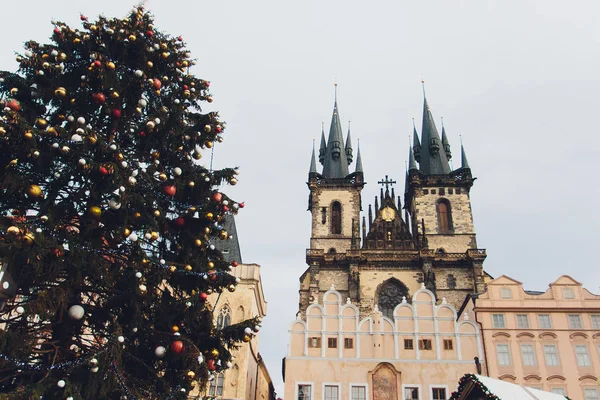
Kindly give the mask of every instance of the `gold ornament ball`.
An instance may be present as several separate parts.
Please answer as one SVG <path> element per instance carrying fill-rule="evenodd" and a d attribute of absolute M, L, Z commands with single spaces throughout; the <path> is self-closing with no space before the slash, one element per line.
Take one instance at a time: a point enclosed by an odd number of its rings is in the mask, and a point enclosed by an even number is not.
<path fill-rule="evenodd" d="M 176 266 L 172 265 L 171 267 L 170 265 L 169 271 L 172 273 L 176 272 L 177 269 Z"/>
<path fill-rule="evenodd" d="M 193 371 L 188 371 L 187 373 L 187 377 L 190 379 L 194 379 L 195 375 L 195 372 Z"/>
<path fill-rule="evenodd" d="M 128 39 L 133 42 L 136 40 L 136 36 L 132 34 L 128 36 Z"/>
<path fill-rule="evenodd" d="M 159 210 L 154 210 L 154 212 L 153 213 L 155 217 L 160 217 L 161 213 Z"/>
<path fill-rule="evenodd" d="M 163 52 L 162 54 L 162 58 L 166 59 L 171 55 L 167 52 Z"/>
<path fill-rule="evenodd" d="M 195 245 L 198 247 L 200 247 L 202 245 L 202 241 L 200 239 L 196 239 L 195 241 Z"/>
<path fill-rule="evenodd" d="M 188 265 L 185 266 L 184 269 L 189 272 L 190 271 L 192 271 L 192 266 L 188 264 Z"/>
<path fill-rule="evenodd" d="M 18 227 L 14 226 L 10 226 L 7 230 L 7 233 L 11 235 L 16 235 L 20 233 L 20 229 Z"/>
<path fill-rule="evenodd" d="M 151 233 L 151 240 L 156 241 L 154 240 L 158 240 L 159 236 L 158 232 L 154 231 L 152 232 Z"/>
<path fill-rule="evenodd" d="M 99 218 L 102 214 L 102 211 L 100 207 L 96 206 L 91 206 L 89 210 L 91 215 L 95 217 L 95 218 Z"/>
<path fill-rule="evenodd" d="M 206 218 L 209 219 L 209 220 L 213 218 L 213 213 L 209 212 L 207 213 L 206 214 Z"/>
<path fill-rule="evenodd" d="M 60 53 L 59 57 L 58 57 L 60 61 L 65 61 L 67 59 L 67 55 L 64 53 Z"/>
<path fill-rule="evenodd" d="M 195 186 L 195 182 L 194 181 L 190 181 L 189 183 L 188 181 L 188 185 L 191 189 L 192 188 Z"/>
<path fill-rule="evenodd" d="M 213 269 L 215 267 L 214 262 L 210 261 L 207 264 L 208 268 Z"/>
<path fill-rule="evenodd" d="M 237 184 L 237 182 L 238 182 L 236 178 L 231 178 L 229 182 L 232 186 Z"/>
<path fill-rule="evenodd" d="M 217 358 L 219 355 L 219 351 L 217 349 L 213 349 L 211 352 L 211 355 L 215 358 Z"/>
<path fill-rule="evenodd" d="M 196 160 L 200 160 L 202 158 L 202 154 L 199 152 L 195 151 L 192 153 L 192 157 Z"/>
<path fill-rule="evenodd" d="M 18 88 L 11 88 L 10 91 L 11 96 L 15 96 L 18 92 Z"/>
<path fill-rule="evenodd" d="M 152 68 L 153 67 L 153 63 L 150 61 L 148 61 L 147 64 L 148 68 Z"/>
<path fill-rule="evenodd" d="M 54 92 L 55 96 L 60 97 L 65 97 L 67 93 L 66 89 L 63 87 L 58 87 Z"/>
<path fill-rule="evenodd" d="M 31 131 L 27 131 L 24 133 L 24 137 L 27 139 L 32 139 L 33 137 L 33 133 Z"/>
<path fill-rule="evenodd" d="M 249 342 L 251 339 L 252 338 L 248 335 L 244 335 L 243 340 L 245 342 Z"/>
<path fill-rule="evenodd" d="M 119 93 L 115 91 L 111 93 L 111 97 L 114 99 L 118 99 L 120 95 L 119 94 Z"/>
<path fill-rule="evenodd" d="M 23 242 L 26 244 L 31 244 L 33 242 L 35 237 L 34 236 L 32 233 L 28 233 L 23 236 Z"/>
<path fill-rule="evenodd" d="M 5 135 L 6 133 L 6 129 L 4 127 L 0 127 L 0 135 Z"/>
<path fill-rule="evenodd" d="M 129 236 L 131 234 L 131 230 L 127 228 L 125 228 L 123 232 L 124 237 L 125 236 Z"/>
<path fill-rule="evenodd" d="M 207 141 L 205 145 L 206 145 L 207 148 L 212 148 L 213 146 L 213 142 L 211 141 Z"/>
<path fill-rule="evenodd" d="M 39 128 L 46 128 L 48 124 L 48 121 L 46 119 L 42 118 L 38 118 L 37 120 L 36 118 L 36 126 Z"/>
<path fill-rule="evenodd" d="M 230 292 L 235 292 L 236 288 L 236 287 L 237 286 L 232 285 L 228 286 L 229 293 Z"/>
<path fill-rule="evenodd" d="M 190 97 L 191 93 L 189 90 L 184 90 L 183 92 L 183 96 L 187 98 L 188 97 Z"/>
<path fill-rule="evenodd" d="M 79 38 L 75 38 L 73 41 L 74 44 L 78 44 L 82 42 L 81 41 Z"/>
<path fill-rule="evenodd" d="M 29 197 L 33 197 L 34 198 L 43 196 L 42 195 L 42 190 L 40 186 L 33 184 L 32 185 L 31 184 L 27 190 L 27 193 Z"/>
<path fill-rule="evenodd" d="M 219 234 L 219 238 L 223 240 L 227 239 L 228 237 L 228 233 L 225 231 L 221 231 Z"/>
<path fill-rule="evenodd" d="M 167 175 L 165 173 L 161 173 L 160 175 L 159 173 L 159 179 L 162 181 L 166 181 L 167 179 Z"/>
<path fill-rule="evenodd" d="M 175 333 L 179 332 L 179 327 L 177 325 L 173 325 L 171 329 L 173 333 Z"/>
<path fill-rule="evenodd" d="M 141 213 L 139 212 L 135 212 L 134 215 L 135 218 L 139 218 L 141 217 Z"/>
<path fill-rule="evenodd" d="M 108 69 L 113 70 L 117 67 L 116 66 L 113 62 L 108 62 L 106 65 Z"/>

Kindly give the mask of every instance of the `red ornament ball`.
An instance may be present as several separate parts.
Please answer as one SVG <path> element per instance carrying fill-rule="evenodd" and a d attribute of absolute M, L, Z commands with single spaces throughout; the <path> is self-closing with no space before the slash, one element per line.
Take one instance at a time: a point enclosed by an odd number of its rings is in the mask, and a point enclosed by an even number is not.
<path fill-rule="evenodd" d="M 60 34 L 60 32 L 61 32 L 59 28 L 56 28 L 52 31 L 56 34 Z"/>
<path fill-rule="evenodd" d="M 177 40 L 179 41 L 183 41 L 183 37 L 182 36 L 178 36 Z"/>
<path fill-rule="evenodd" d="M 162 87 L 162 83 L 159 79 L 155 78 L 153 80 L 153 88 L 157 90 L 161 88 Z"/>
<path fill-rule="evenodd" d="M 165 185 L 163 188 L 163 192 L 168 195 L 172 197 L 175 196 L 176 192 L 176 186 L 174 185 Z"/>
<path fill-rule="evenodd" d="M 237 261 L 233 261 L 232 264 L 235 268 L 236 267 L 238 266 L 238 262 Z"/>
<path fill-rule="evenodd" d="M 97 60 L 95 61 L 94 61 L 93 65 L 98 68 L 102 66 L 102 65 L 101 61 Z"/>
<path fill-rule="evenodd" d="M 112 113 L 113 118 L 118 119 L 121 117 L 121 110 L 119 109 L 114 109 L 113 108 Z"/>
<path fill-rule="evenodd" d="M 179 341 L 174 341 L 171 346 L 171 349 L 175 354 L 179 354 L 183 353 L 184 349 L 184 345 L 183 342 L 178 340 Z"/>
<path fill-rule="evenodd" d="M 95 93 L 93 94 L 92 95 L 92 99 L 95 103 L 100 104 L 104 104 L 106 100 L 106 96 L 102 93 Z"/>
<path fill-rule="evenodd" d="M 149 37 L 153 37 L 154 34 L 153 31 L 149 30 L 146 32 L 146 35 Z"/>
<path fill-rule="evenodd" d="M 87 21 L 87 17 L 85 15 L 81 14 L 80 17 L 81 21 Z"/>
<path fill-rule="evenodd" d="M 223 206 L 223 210 L 224 212 L 228 212 L 229 210 L 230 209 L 226 206 Z"/>
<path fill-rule="evenodd" d="M 11 99 L 6 103 L 6 107 L 14 111 L 20 111 L 20 104 L 17 100 L 13 99 Z"/>
<path fill-rule="evenodd" d="M 206 301 L 206 300 L 208 296 L 205 292 L 201 292 L 199 296 L 200 300 L 205 301 Z"/>
<path fill-rule="evenodd" d="M 222 194 L 218 192 L 217 192 L 213 194 L 213 200 L 219 202 L 221 202 L 222 198 Z"/>
<path fill-rule="evenodd" d="M 215 361 L 212 359 L 210 359 L 206 361 L 207 367 L 210 371 L 215 371 L 216 369 Z"/>
<path fill-rule="evenodd" d="M 183 227 L 185 224 L 185 219 L 182 217 L 178 217 L 175 221 L 175 225 L 178 227 Z"/>
<path fill-rule="evenodd" d="M 242 208 L 246 207 L 245 206 L 245 204 L 246 203 L 243 202 L 239 203 L 239 207 Z"/>
<path fill-rule="evenodd" d="M 109 175 L 109 172 L 107 168 L 103 166 L 99 168 L 99 170 L 100 174 L 105 176 Z"/>

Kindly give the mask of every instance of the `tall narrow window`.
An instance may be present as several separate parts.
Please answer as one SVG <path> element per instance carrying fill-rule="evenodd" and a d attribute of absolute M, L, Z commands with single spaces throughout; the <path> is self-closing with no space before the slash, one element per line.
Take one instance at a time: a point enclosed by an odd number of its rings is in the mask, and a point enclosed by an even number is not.
<path fill-rule="evenodd" d="M 223 394 L 224 380 L 224 374 L 222 373 L 218 373 L 210 383 L 209 390 L 209 395 L 212 396 L 222 396 Z"/>
<path fill-rule="evenodd" d="M 539 328 L 544 329 L 551 329 L 552 327 L 551 319 L 549 314 L 539 314 L 538 317 Z"/>
<path fill-rule="evenodd" d="M 321 210 L 321 220 L 322 224 L 324 224 L 326 223 L 327 207 L 322 207 Z"/>
<path fill-rule="evenodd" d="M 590 357 L 588 350 L 588 347 L 585 345 L 575 345 L 575 349 L 577 362 L 578 366 L 584 367 L 588 367 L 591 366 L 591 362 Z"/>
<path fill-rule="evenodd" d="M 231 311 L 229 307 L 224 305 L 221 309 L 217 318 L 217 329 L 222 329 L 230 325 L 231 325 Z"/>
<path fill-rule="evenodd" d="M 456 287 L 456 280 L 453 274 L 448 274 L 447 277 L 447 287 L 450 289 L 455 289 Z"/>
<path fill-rule="evenodd" d="M 536 362 L 534 346 L 530 344 L 522 344 L 521 347 L 522 359 L 524 367 L 525 366 L 535 366 Z"/>
<path fill-rule="evenodd" d="M 510 359 L 510 350 L 508 345 L 506 344 L 497 344 L 497 356 L 498 364 L 501 366 L 507 366 L 511 364 Z"/>
<path fill-rule="evenodd" d="M 517 328 L 522 329 L 528 329 L 529 327 L 529 322 L 528 315 L 526 314 L 518 314 L 516 315 L 517 323 Z"/>
<path fill-rule="evenodd" d="M 568 315 L 569 327 L 572 329 L 582 329 L 582 323 L 580 315 L 576 314 L 570 314 Z"/>
<path fill-rule="evenodd" d="M 441 199 L 438 203 L 438 216 L 439 232 L 442 233 L 450 232 L 452 229 L 452 224 L 450 204 L 447 199 Z"/>
<path fill-rule="evenodd" d="M 340 234 L 342 233 L 342 229 L 341 216 L 342 208 L 340 203 L 336 201 L 337 202 L 333 202 L 332 207 L 332 212 L 331 233 L 336 234 Z"/>
<path fill-rule="evenodd" d="M 558 366 L 559 364 L 559 360 L 556 345 L 544 345 L 544 351 L 546 363 L 547 366 Z"/>
<path fill-rule="evenodd" d="M 504 315 L 502 314 L 492 314 L 493 320 L 493 327 L 496 328 L 505 328 L 505 322 Z"/>

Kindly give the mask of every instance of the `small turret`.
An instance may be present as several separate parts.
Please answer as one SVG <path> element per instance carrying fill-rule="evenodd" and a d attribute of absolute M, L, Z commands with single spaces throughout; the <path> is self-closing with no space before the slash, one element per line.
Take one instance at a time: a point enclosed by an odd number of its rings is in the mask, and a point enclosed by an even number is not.
<path fill-rule="evenodd" d="M 466 169 L 470 169 L 465 150 L 463 145 L 461 143 L 461 168 Z"/>
<path fill-rule="evenodd" d="M 309 171 L 309 175 L 318 173 L 317 172 L 316 165 L 315 148 L 315 144 L 313 139 L 313 145 L 312 154 Z"/>
<path fill-rule="evenodd" d="M 418 162 L 420 162 L 420 154 L 421 146 L 416 128 L 415 123 L 413 118 L 413 147 L 414 159 Z"/>
<path fill-rule="evenodd" d="M 450 145 L 448 141 L 445 129 L 443 122 L 443 118 L 442 121 L 442 137 L 441 139 L 443 148 L 447 158 L 449 161 L 452 157 L 451 152 Z"/>
<path fill-rule="evenodd" d="M 319 155 L 319 161 L 321 165 L 323 165 L 325 157 L 326 149 L 327 148 L 324 131 L 324 123 L 322 123 L 322 133 L 320 146 Z"/>
<path fill-rule="evenodd" d="M 350 126 L 350 122 L 349 121 L 348 131 L 345 148 L 346 158 L 347 156 L 348 165 L 352 164 L 353 158 L 353 150 L 351 144 Z"/>
<path fill-rule="evenodd" d="M 355 172 L 357 172 L 364 173 L 363 168 L 360 150 L 360 144 L 358 144 L 357 151 L 356 165 Z"/>

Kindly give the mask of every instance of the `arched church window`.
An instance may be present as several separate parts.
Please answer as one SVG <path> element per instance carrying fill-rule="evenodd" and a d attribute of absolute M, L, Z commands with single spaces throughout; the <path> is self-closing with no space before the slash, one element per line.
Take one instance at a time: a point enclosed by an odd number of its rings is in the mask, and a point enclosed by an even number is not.
<path fill-rule="evenodd" d="M 448 274 L 447 277 L 447 287 L 450 289 L 455 289 L 456 287 L 456 280 L 453 274 Z"/>
<path fill-rule="evenodd" d="M 400 282 L 395 280 L 391 280 L 385 283 L 384 283 L 379 292 L 378 301 L 378 306 L 383 315 L 393 320 L 393 311 L 396 306 L 402 302 L 403 297 L 408 298 L 408 288 Z"/>
<path fill-rule="evenodd" d="M 337 202 L 333 202 L 332 207 L 332 212 L 331 233 L 334 234 L 341 234 L 342 232 L 341 217 L 342 208 L 340 202 L 335 201 Z"/>
<path fill-rule="evenodd" d="M 452 226 L 452 221 L 450 203 L 447 199 L 440 199 L 437 205 L 439 233 L 446 233 L 452 231 L 453 227 Z"/>
<path fill-rule="evenodd" d="M 231 325 L 231 311 L 229 307 L 227 306 L 223 306 L 219 312 L 217 319 L 217 329 L 222 329 L 230 325 Z"/>

